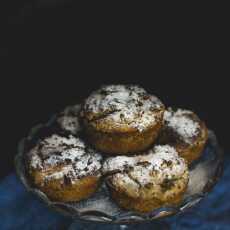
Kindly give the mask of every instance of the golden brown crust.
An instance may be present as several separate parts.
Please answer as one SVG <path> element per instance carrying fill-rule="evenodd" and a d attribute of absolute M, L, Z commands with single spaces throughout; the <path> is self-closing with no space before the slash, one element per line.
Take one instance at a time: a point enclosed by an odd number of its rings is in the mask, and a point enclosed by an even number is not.
<path fill-rule="evenodd" d="M 173 147 L 166 145 L 164 146 L 156 146 L 145 155 L 138 155 L 130 157 L 124 156 L 110 157 L 104 162 L 102 170 L 103 174 L 107 175 L 106 181 L 111 192 L 113 199 L 123 208 L 130 210 L 141 212 L 148 212 L 160 207 L 179 203 L 182 199 L 187 187 L 189 179 L 189 174 L 187 165 L 184 159 L 178 156 L 178 154 Z"/>
<path fill-rule="evenodd" d="M 38 171 L 33 171 L 30 176 L 32 181 L 36 187 L 45 193 L 51 200 L 63 202 L 78 201 L 85 199 L 91 196 L 97 189 L 100 183 L 100 176 L 87 176 L 80 179 L 72 183 L 70 181 L 66 181 L 64 184 L 61 179 L 55 179 L 44 182 L 45 173 L 41 173 Z"/>
<path fill-rule="evenodd" d="M 202 122 L 201 130 L 201 134 L 192 145 L 188 146 L 181 145 L 179 144 L 175 144 L 174 146 L 178 152 L 180 156 L 186 159 L 189 165 L 192 162 L 197 159 L 201 156 L 208 138 L 208 131 L 204 123 Z"/>
<path fill-rule="evenodd" d="M 154 197 L 150 199 L 133 198 L 122 192 L 116 191 L 118 190 L 112 190 L 111 188 L 111 194 L 113 199 L 117 202 L 119 206 L 125 209 L 144 213 L 152 211 L 155 209 L 165 206 L 170 206 L 180 204 L 183 198 L 183 196 L 186 190 L 187 186 L 184 186 L 182 189 L 166 200 L 162 200 L 158 198 Z"/>
<path fill-rule="evenodd" d="M 184 158 L 189 164 L 200 157 L 207 141 L 208 137 L 208 130 L 204 122 L 199 119 L 199 118 L 196 114 L 191 111 L 178 109 L 179 110 L 174 111 L 170 108 L 165 112 L 167 113 L 168 111 L 172 113 L 171 117 L 166 119 L 165 117 L 164 120 L 164 124 L 162 129 L 159 135 L 158 142 L 158 143 L 163 144 L 168 144 L 176 148 L 176 149 L 180 156 Z M 194 130 L 194 135 L 191 135 L 191 137 L 183 137 L 183 135 L 178 135 L 178 129 L 181 128 L 179 124 L 184 125 L 183 123 L 181 124 L 179 119 L 175 126 L 171 126 L 167 123 L 173 120 L 174 118 L 176 122 L 178 118 L 188 118 L 192 123 L 193 121 L 193 125 L 196 125 L 196 133 Z M 179 115 L 176 113 L 180 113 Z"/>
<path fill-rule="evenodd" d="M 60 201 L 78 201 L 87 198 L 95 192 L 100 182 L 101 174 L 100 172 L 102 156 L 97 152 L 86 145 L 82 140 L 71 135 L 67 137 L 54 134 L 39 141 L 25 156 L 26 164 L 30 178 L 35 187 L 44 192 L 51 200 Z"/>
<path fill-rule="evenodd" d="M 137 152 L 142 151 L 146 149 L 152 144 L 153 144 L 157 137 L 162 126 L 162 121 L 159 120 L 155 125 L 148 129 L 142 132 L 137 131 L 129 132 L 120 132 L 108 133 L 101 131 L 99 131 L 93 127 L 88 125 L 88 127 L 86 124 L 85 130 L 88 135 L 89 139 L 89 140 L 95 147 L 96 148 L 101 151 L 108 154 L 134 154 Z"/>
<path fill-rule="evenodd" d="M 129 153 L 133 153 L 144 150 L 154 142 L 162 125 L 164 110 L 164 106 L 160 100 L 156 97 L 147 93 L 145 90 L 137 86 L 127 85 L 108 85 L 110 86 L 105 86 L 94 92 L 85 100 L 80 113 L 86 132 L 92 145 L 94 145 L 97 149 L 107 153 L 118 154 Z"/>

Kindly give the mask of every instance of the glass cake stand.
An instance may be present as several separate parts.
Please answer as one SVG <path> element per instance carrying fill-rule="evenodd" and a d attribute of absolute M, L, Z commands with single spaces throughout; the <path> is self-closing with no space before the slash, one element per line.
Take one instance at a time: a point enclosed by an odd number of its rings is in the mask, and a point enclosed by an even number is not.
<path fill-rule="evenodd" d="M 203 153 L 201 157 L 191 165 L 189 169 L 190 173 L 190 177 L 188 187 L 181 204 L 174 206 L 169 206 L 160 208 L 148 213 L 144 214 L 124 210 L 118 207 L 114 201 L 110 198 L 108 190 L 104 182 L 99 190 L 91 197 L 85 200 L 78 202 L 53 202 L 42 192 L 32 186 L 26 173 L 23 155 L 25 151 L 27 151 L 33 141 L 44 133 L 50 132 L 50 127 L 51 121 L 46 124 L 42 124 L 35 127 L 30 131 L 29 135 L 20 142 L 18 152 L 15 158 L 16 173 L 28 191 L 33 193 L 51 208 L 58 212 L 71 217 L 77 221 L 84 221 L 76 226 L 80 229 L 130 229 L 134 227 L 134 224 L 151 222 L 151 230 L 153 226 L 157 228 L 164 225 L 164 218 L 183 212 L 194 206 L 204 198 L 213 188 L 221 177 L 223 169 L 223 153 L 219 146 L 215 135 L 213 131 L 209 130 L 209 137 Z M 141 229 L 141 225 L 135 225 L 135 229 Z M 147 225 L 143 228 L 148 229 Z M 166 224 L 165 228 L 168 229 Z M 98 226 L 100 223 L 101 227 Z"/>

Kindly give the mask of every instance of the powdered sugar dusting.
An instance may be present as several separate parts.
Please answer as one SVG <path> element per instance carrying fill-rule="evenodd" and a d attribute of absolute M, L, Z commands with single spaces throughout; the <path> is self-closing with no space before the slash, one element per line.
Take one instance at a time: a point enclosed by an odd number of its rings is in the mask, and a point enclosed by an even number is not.
<path fill-rule="evenodd" d="M 116 173 L 120 174 L 121 173 L 130 177 L 125 179 L 129 180 L 132 177 L 139 185 L 143 186 L 149 183 L 154 183 L 159 184 L 163 182 L 165 178 L 169 179 L 173 178 L 177 178 L 183 175 L 186 170 L 187 170 L 187 166 L 183 158 L 179 157 L 177 151 L 172 147 L 168 145 L 157 145 L 152 149 L 148 151 L 146 155 L 139 155 L 131 157 L 125 156 L 112 157 L 107 159 L 104 163 L 102 169 L 103 174 L 107 175 L 115 173 L 115 178 L 121 176 L 116 176 Z"/>
<path fill-rule="evenodd" d="M 81 107 L 78 103 L 78 105 L 70 106 L 66 107 L 64 111 L 59 114 L 57 118 L 57 123 L 59 124 L 60 128 L 71 133 L 72 134 L 77 134 L 81 129 L 81 125 L 80 127 L 78 112 L 79 114 L 80 108 Z"/>
<path fill-rule="evenodd" d="M 193 114 L 193 112 L 192 111 L 179 109 L 178 110 L 174 112 L 173 110 L 169 108 L 164 114 L 165 127 L 170 129 L 178 135 L 184 142 L 190 144 L 194 136 L 198 135 L 199 133 L 200 126 L 198 122 L 192 119 L 189 115 Z"/>
<path fill-rule="evenodd" d="M 117 171 L 122 171 L 126 168 L 124 167 L 133 166 L 134 166 L 137 161 L 137 158 L 135 157 L 122 156 L 118 156 L 116 157 L 111 157 L 106 160 L 103 165 L 103 170 L 105 173 L 109 172 Z"/>
<path fill-rule="evenodd" d="M 31 168 L 37 169 L 43 172 L 48 172 L 45 178 L 46 180 L 55 179 L 63 179 L 67 178 L 71 180 L 72 183 L 74 183 L 74 179 L 79 179 L 85 176 L 93 174 L 93 173 L 100 174 L 101 163 L 102 157 L 97 151 L 87 147 L 85 143 L 79 138 L 77 138 L 71 135 L 67 137 L 64 137 L 54 134 L 53 135 L 42 140 L 28 153 L 29 159 L 29 164 Z M 58 169 L 50 172 L 50 167 L 57 167 Z"/>
<path fill-rule="evenodd" d="M 155 122 L 156 122 L 156 118 L 153 111 L 162 109 L 163 105 L 160 100 L 156 97 L 148 94 L 144 89 L 137 86 L 129 85 L 109 85 L 105 86 L 94 92 L 88 97 L 84 105 L 83 109 L 88 115 L 89 120 L 101 119 L 104 121 L 113 121 L 115 125 L 120 126 L 123 124 L 128 124 L 132 127 L 137 129 L 137 130 L 141 131 Z"/>

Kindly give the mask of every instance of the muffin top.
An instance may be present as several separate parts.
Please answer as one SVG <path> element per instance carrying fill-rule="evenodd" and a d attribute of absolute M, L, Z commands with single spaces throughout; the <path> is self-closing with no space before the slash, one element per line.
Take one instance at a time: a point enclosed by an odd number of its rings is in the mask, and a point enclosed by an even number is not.
<path fill-rule="evenodd" d="M 54 134 L 49 137 L 44 138 L 44 139 L 39 141 L 27 154 L 28 165 L 30 170 L 36 170 L 43 173 L 44 171 L 44 180 L 60 179 L 64 181 L 68 181 L 72 183 L 76 180 L 89 175 L 96 175 L 100 174 L 101 163 L 102 157 L 97 151 L 92 149 L 85 144 L 82 140 L 71 135 L 65 137 L 58 135 Z"/>
<path fill-rule="evenodd" d="M 70 133 L 71 134 L 77 134 L 81 129 L 81 127 L 79 121 L 79 116 L 80 106 L 79 104 L 77 105 L 69 106 L 64 109 L 64 111 L 63 111 L 57 115 L 56 121 L 59 127 L 63 130 Z"/>
<path fill-rule="evenodd" d="M 107 159 L 104 163 L 102 169 L 102 173 L 108 177 L 108 180 L 111 185 L 119 190 L 122 190 L 129 194 L 130 196 L 137 197 L 141 195 L 141 190 L 143 189 L 147 191 L 149 190 L 159 192 L 165 191 L 165 189 L 170 189 L 170 186 L 173 186 L 173 183 L 182 178 L 184 174 L 188 173 L 188 169 L 186 164 L 183 158 L 179 157 L 177 151 L 172 147 L 168 145 L 157 145 L 152 149 L 148 151 L 146 155 L 139 155 L 132 157 L 122 156 L 112 157 Z M 151 195 L 148 191 L 144 194 L 147 196 Z"/>
<path fill-rule="evenodd" d="M 164 116 L 164 129 L 165 129 L 174 137 L 180 141 L 184 142 L 185 144 L 189 144 L 193 143 L 194 140 L 201 135 L 202 122 L 200 120 L 196 114 L 189 110 L 180 109 L 176 109 L 175 111 L 171 108 L 169 108 L 165 111 Z"/>
<path fill-rule="evenodd" d="M 142 131 L 147 128 L 151 127 L 156 124 L 156 122 L 162 119 L 164 108 L 164 106 L 160 100 L 156 97 L 147 93 L 144 89 L 138 86 L 132 85 L 108 85 L 102 87 L 94 92 L 86 99 L 84 104 L 82 108 L 81 115 L 88 123 L 96 128 L 101 129 L 104 131 L 109 132 L 118 131 L 122 132 L 131 131 Z"/>

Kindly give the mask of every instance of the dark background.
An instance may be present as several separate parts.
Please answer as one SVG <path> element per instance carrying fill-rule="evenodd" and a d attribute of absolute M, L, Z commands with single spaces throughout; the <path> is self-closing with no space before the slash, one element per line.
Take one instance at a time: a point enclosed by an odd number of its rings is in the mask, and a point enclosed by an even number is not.
<path fill-rule="evenodd" d="M 151 13 L 141 14 L 137 11 L 133 12 L 124 6 L 114 13 L 109 6 L 105 12 L 97 5 L 84 8 L 70 1 L 63 2 L 51 1 L 14 1 L 10 0 L 4 2 L 5 6 L 1 7 L 3 18 L 2 37 L 0 54 L 3 58 L 1 64 L 1 87 L 1 146 L 0 177 L 7 175 L 13 168 L 13 158 L 17 151 L 17 144 L 20 139 L 27 134 L 30 128 L 40 122 L 44 122 L 55 112 L 59 111 L 67 105 L 78 103 L 94 89 L 102 84 L 111 83 L 126 83 L 139 84 L 162 99 L 165 104 L 194 110 L 207 123 L 208 127 L 216 131 L 220 142 L 227 154 L 230 145 L 228 140 L 229 118 L 228 108 L 229 104 L 229 85 L 227 79 L 230 75 L 226 67 L 228 59 L 224 56 L 228 53 L 224 44 L 226 38 L 225 31 L 221 28 L 222 24 L 217 22 L 214 13 L 212 18 L 204 18 L 197 22 L 193 18 L 176 17 L 153 16 Z"/>

